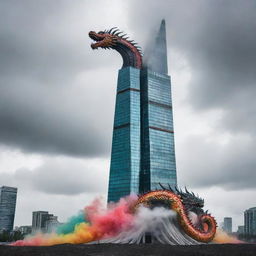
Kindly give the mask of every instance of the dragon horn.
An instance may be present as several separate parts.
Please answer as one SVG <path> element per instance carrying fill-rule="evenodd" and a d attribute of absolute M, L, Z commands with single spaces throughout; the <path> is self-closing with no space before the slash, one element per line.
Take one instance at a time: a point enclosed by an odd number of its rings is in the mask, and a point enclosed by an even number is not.
<path fill-rule="evenodd" d="M 166 188 L 159 182 L 160 187 L 164 190 L 166 190 Z"/>
<path fill-rule="evenodd" d="M 186 193 L 190 193 L 189 192 L 187 189 L 185 185 L 185 189 Z"/>
<path fill-rule="evenodd" d="M 177 188 L 179 187 L 177 185 L 175 188 L 177 192 L 178 195 L 184 195 L 184 194 L 181 188 Z"/>
<path fill-rule="evenodd" d="M 168 184 L 169 190 L 172 192 L 174 192 L 170 185 L 171 184 Z"/>
<path fill-rule="evenodd" d="M 111 33 L 113 29 L 116 29 L 118 27 L 114 27 L 112 28 L 107 32 L 110 33 Z"/>
<path fill-rule="evenodd" d="M 120 30 L 116 29 L 112 32 L 112 35 L 116 35 L 114 34 Z"/>

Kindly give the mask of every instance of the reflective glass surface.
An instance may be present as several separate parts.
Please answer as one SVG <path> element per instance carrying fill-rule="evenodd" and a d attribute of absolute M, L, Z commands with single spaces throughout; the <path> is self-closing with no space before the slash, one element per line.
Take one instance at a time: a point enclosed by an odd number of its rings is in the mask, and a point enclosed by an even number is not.
<path fill-rule="evenodd" d="M 167 186 L 169 183 L 173 188 L 176 184 L 176 166 L 174 141 L 173 120 L 172 109 L 170 76 L 161 74 L 149 70 L 143 70 L 141 76 L 141 86 L 142 96 L 141 100 L 142 104 L 142 140 L 141 175 L 140 188 L 141 192 L 160 188 L 159 183 Z"/>
<path fill-rule="evenodd" d="M 2 187 L 0 187 L 0 231 L 3 230 L 11 231 L 13 228 L 14 218 L 15 214 L 16 202 L 17 192 L 17 188 L 16 188 L 4 186 Z"/>
<path fill-rule="evenodd" d="M 140 155 L 140 76 L 140 70 L 130 67 L 121 69 L 119 72 L 117 91 L 115 111 L 114 126 L 112 142 L 111 162 L 108 197 L 108 201 L 117 201 L 122 197 L 128 195 L 133 192 L 137 194 L 139 190 Z"/>

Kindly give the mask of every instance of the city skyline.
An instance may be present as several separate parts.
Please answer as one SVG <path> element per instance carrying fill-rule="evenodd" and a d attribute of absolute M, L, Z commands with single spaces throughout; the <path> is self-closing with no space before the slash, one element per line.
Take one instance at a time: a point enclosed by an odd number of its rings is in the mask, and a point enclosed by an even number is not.
<path fill-rule="evenodd" d="M 20 188 L 17 204 L 16 226 L 30 223 L 31 212 L 36 209 L 45 209 L 58 215 L 63 222 L 98 195 L 106 196 L 109 166 L 117 70 L 121 62 L 119 55 L 108 51 L 93 52 L 89 47 L 90 41 L 87 36 L 87 31 L 104 29 L 116 26 L 125 31 L 143 47 L 153 38 L 154 30 L 164 16 L 168 29 L 167 33 L 169 73 L 172 75 L 176 154 L 179 186 L 187 187 L 205 199 L 206 207 L 220 222 L 224 216 L 232 216 L 235 228 L 243 223 L 243 210 L 254 206 L 253 199 L 256 195 L 255 184 L 255 118 L 255 73 L 254 68 L 256 64 L 255 5 L 252 1 L 190 1 L 140 1 L 112 1 L 110 5 L 101 0 L 91 3 L 80 1 L 73 3 L 63 1 L 61 5 L 48 1 L 35 4 L 31 2 L 24 3 L 0 2 L 2 12 L 0 32 L 2 56 L 1 60 L 0 157 L 1 162 L 0 166 L 1 184 Z M 101 20 L 95 20 L 95 13 L 100 16 Z M 233 205 L 234 199 L 239 203 Z M 13 20 L 13 12 L 17 16 Z"/>
<path fill-rule="evenodd" d="M 32 216 L 31 225 L 27 225 L 13 226 L 15 214 L 17 191 L 19 189 L 15 188 L 6 186 L 2 186 L 0 189 L 0 206 L 2 207 L 2 211 L 0 211 L 0 233 L 2 230 L 13 231 L 21 231 L 21 233 L 26 234 L 41 232 L 44 233 L 50 233 L 63 223 L 58 221 L 58 216 L 51 214 L 47 211 L 38 210 L 32 212 Z M 238 225 L 236 230 L 233 230 L 232 217 L 224 217 L 224 222 L 219 222 L 220 228 L 228 234 L 247 235 L 255 235 L 256 231 L 255 219 L 256 213 L 256 207 L 251 207 L 248 209 L 243 210 L 244 220 L 243 225 Z M 11 195 L 15 193 L 15 197 Z"/>

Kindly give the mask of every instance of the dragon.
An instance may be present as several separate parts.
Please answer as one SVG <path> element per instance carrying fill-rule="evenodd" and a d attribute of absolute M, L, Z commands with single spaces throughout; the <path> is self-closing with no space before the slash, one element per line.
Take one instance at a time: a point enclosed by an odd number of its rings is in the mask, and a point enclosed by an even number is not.
<path fill-rule="evenodd" d="M 107 49 L 113 49 L 120 53 L 123 59 L 123 66 L 121 67 L 126 67 L 130 66 L 139 69 L 143 68 L 142 67 L 142 52 L 140 46 L 137 45 L 133 40 L 129 40 L 129 39 L 126 34 L 125 34 L 115 27 L 109 30 L 101 31 L 100 30 L 97 34 L 94 30 L 89 32 L 89 37 L 96 42 L 91 44 L 91 49 L 96 49 L 100 48 Z"/>
<path fill-rule="evenodd" d="M 176 187 L 174 191 L 169 185 L 168 189 L 160 184 L 163 190 L 157 190 L 148 192 L 139 196 L 139 197 L 135 204 L 133 205 L 132 210 L 134 213 L 140 205 L 150 208 L 152 208 L 160 206 L 168 208 L 176 212 L 177 214 L 178 221 L 180 225 L 187 235 L 200 242 L 208 243 L 213 240 L 216 232 L 217 224 L 215 220 L 208 211 L 204 212 L 202 208 L 204 207 L 204 200 L 200 198 L 193 193 L 188 191 L 186 187 L 184 192 Z M 194 214 L 194 218 L 192 217 Z"/>
<path fill-rule="evenodd" d="M 163 190 L 157 190 L 148 192 L 139 196 L 138 200 L 136 202 L 132 207 L 132 212 L 135 212 L 137 208 L 141 205 L 151 208 L 159 206 L 163 206 L 176 212 L 177 213 L 178 221 L 180 225 L 187 235 L 200 242 L 211 242 L 215 235 L 217 226 L 215 219 L 207 212 L 204 212 L 202 208 L 204 207 L 204 200 L 195 195 L 193 192 L 189 192 L 185 187 L 185 191 L 180 190 L 176 187 L 174 191 L 171 187 L 167 189 L 160 184 Z M 94 42 L 90 45 L 93 50 L 98 48 L 107 49 L 113 49 L 119 52 L 123 59 L 123 67 L 133 67 L 138 69 L 142 69 L 142 52 L 140 47 L 133 41 L 128 38 L 126 34 L 125 34 L 115 27 L 109 30 L 101 31 L 97 33 L 93 31 L 89 31 L 89 36 Z"/>

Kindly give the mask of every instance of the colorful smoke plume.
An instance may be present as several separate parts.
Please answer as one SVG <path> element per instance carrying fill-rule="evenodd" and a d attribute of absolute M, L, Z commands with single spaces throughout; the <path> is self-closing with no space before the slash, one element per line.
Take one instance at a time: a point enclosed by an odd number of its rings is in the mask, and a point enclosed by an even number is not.
<path fill-rule="evenodd" d="M 72 217 L 64 224 L 58 227 L 54 233 L 48 234 L 37 234 L 33 236 L 29 236 L 12 244 L 15 246 L 47 246 L 66 243 L 75 244 L 87 243 L 99 240 L 109 243 L 138 243 L 142 240 L 144 235 L 148 232 L 152 233 L 161 243 L 178 244 L 200 244 L 184 233 L 177 225 L 177 213 L 169 209 L 159 207 L 152 209 L 141 207 L 136 214 L 132 213 L 131 208 L 137 200 L 137 196 L 130 196 L 122 199 L 117 203 L 112 203 L 105 209 L 100 199 L 95 200 L 76 215 Z M 218 230 L 213 241 L 215 243 L 242 243 L 240 241 L 219 230 Z"/>
<path fill-rule="evenodd" d="M 56 233 L 48 234 L 38 234 L 34 236 L 25 238 L 24 240 L 20 240 L 12 244 L 16 246 L 46 246 L 58 244 L 68 243 L 75 244 L 86 243 L 106 238 L 112 237 L 123 231 L 127 230 L 131 227 L 134 220 L 134 215 L 130 212 L 130 207 L 137 198 L 136 196 L 129 196 L 128 198 L 123 198 L 116 204 L 110 204 L 107 210 L 103 209 L 101 201 L 97 199 L 89 206 L 84 208 L 84 213 L 81 213 L 76 216 L 72 217 L 68 222 L 61 227 L 58 228 Z"/>
<path fill-rule="evenodd" d="M 67 222 L 57 227 L 56 232 L 59 235 L 73 233 L 75 229 L 75 227 L 79 224 L 84 223 L 82 222 L 87 222 L 86 217 L 84 211 L 80 211 L 77 215 L 73 216 L 70 218 L 69 218 Z"/>

